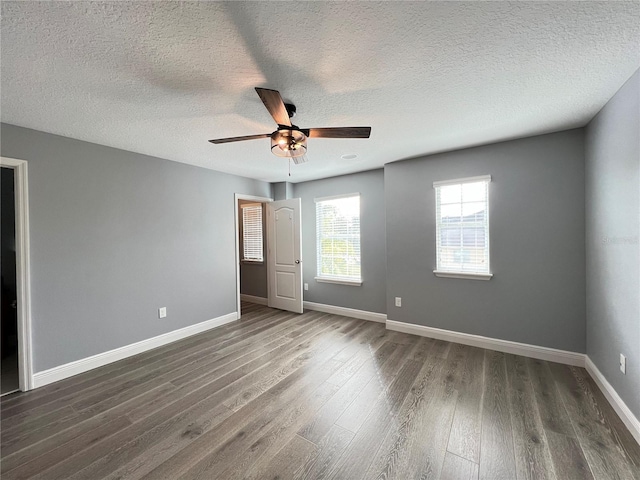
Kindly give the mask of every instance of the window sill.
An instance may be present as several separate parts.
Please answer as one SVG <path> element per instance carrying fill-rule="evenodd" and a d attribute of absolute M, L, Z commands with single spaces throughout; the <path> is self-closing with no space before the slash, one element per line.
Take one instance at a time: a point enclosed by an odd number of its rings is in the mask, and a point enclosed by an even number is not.
<path fill-rule="evenodd" d="M 351 280 L 341 279 L 326 277 L 315 277 L 315 281 L 322 283 L 328 283 L 345 285 L 354 286 L 362 286 L 362 280 Z"/>
<path fill-rule="evenodd" d="M 493 276 L 493 274 L 472 273 L 466 272 L 453 272 L 433 270 L 433 274 L 438 277 L 449 278 L 468 279 L 477 280 L 490 280 Z"/>

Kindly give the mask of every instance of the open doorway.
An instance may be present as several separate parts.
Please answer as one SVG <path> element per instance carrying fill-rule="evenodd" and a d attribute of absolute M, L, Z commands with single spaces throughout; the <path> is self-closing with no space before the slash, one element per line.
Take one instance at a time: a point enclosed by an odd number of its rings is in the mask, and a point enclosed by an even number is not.
<path fill-rule="evenodd" d="M 252 309 L 256 305 L 267 305 L 268 289 L 267 260 L 266 215 L 266 203 L 271 202 L 270 198 L 239 194 L 235 194 L 236 238 L 237 304 L 238 319 L 248 309 Z"/>
<path fill-rule="evenodd" d="M 0 334 L 1 338 L 0 354 L 1 360 L 1 372 L 0 395 L 5 395 L 19 390 L 18 341 L 17 292 L 16 259 L 16 234 L 15 227 L 16 223 L 15 208 L 14 169 L 3 167 L 0 171 L 0 193 L 1 201 L 0 205 L 1 217 L 0 233 L 1 239 L 1 256 L 0 260 L 1 270 L 0 284 L 1 288 L 0 296 L 2 317 Z"/>
<path fill-rule="evenodd" d="M 29 239 L 27 161 L 0 157 L 0 190 L 2 219 L 0 224 L 1 254 L 1 339 L 0 351 L 2 375 L 0 383 L 0 393 L 5 395 L 18 390 L 25 391 L 33 388 L 33 379 L 31 361 L 30 284 L 29 277 Z"/>
<path fill-rule="evenodd" d="M 239 319 L 243 312 L 243 304 L 254 309 L 256 304 L 298 313 L 303 313 L 301 239 L 301 198 L 274 201 L 267 198 L 235 194 L 236 247 L 237 314 Z"/>

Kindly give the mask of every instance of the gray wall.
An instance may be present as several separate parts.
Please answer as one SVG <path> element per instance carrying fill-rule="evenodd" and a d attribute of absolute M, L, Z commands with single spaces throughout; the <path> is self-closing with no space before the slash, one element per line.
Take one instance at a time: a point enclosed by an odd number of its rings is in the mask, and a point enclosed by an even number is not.
<path fill-rule="evenodd" d="M 273 185 L 274 200 L 283 200 L 293 198 L 293 184 L 286 182 L 279 182 L 271 184 Z"/>
<path fill-rule="evenodd" d="M 304 282 L 309 283 L 309 290 L 304 292 L 304 300 L 313 302 L 382 313 L 386 312 L 385 296 L 386 288 L 385 253 L 384 175 L 383 169 L 313 181 L 293 184 L 293 198 L 301 198 L 302 208 L 302 224 L 303 270 Z M 316 282 L 314 278 L 317 274 L 316 261 L 315 198 L 356 192 L 360 192 L 361 210 L 361 265 L 363 282 L 361 286 L 351 286 Z"/>
<path fill-rule="evenodd" d="M 580 129 L 473 148 L 385 165 L 385 187 L 387 230 L 387 313 L 389 319 L 461 332 L 578 352 L 585 352 L 584 147 L 584 130 Z M 490 189 L 490 229 L 491 267 L 494 277 L 489 281 L 467 280 L 435 277 L 435 196 L 432 182 L 482 175 L 492 174 Z M 402 297 L 402 308 L 394 307 L 394 296 Z"/>
<path fill-rule="evenodd" d="M 270 196 L 270 184 L 4 124 L 1 128 L 1 155 L 29 161 L 33 340 L 35 372 L 40 371 L 236 311 L 234 193 Z M 158 319 L 157 308 L 167 306 L 168 318 Z"/>
<path fill-rule="evenodd" d="M 586 154 L 587 312 L 587 354 L 636 416 L 640 417 L 640 165 L 640 71 L 637 71 L 586 127 Z M 619 369 L 619 353 L 627 355 L 627 374 L 623 375 Z"/>
<path fill-rule="evenodd" d="M 240 262 L 240 275 L 241 293 L 243 294 L 266 298 L 268 293 L 267 286 L 266 245 L 266 212 L 263 205 L 262 227 L 263 237 L 263 255 L 264 261 L 260 263 L 252 262 Z M 242 212 L 239 208 L 239 248 L 240 258 L 243 258 L 242 225 Z M 237 205 L 257 203 L 255 201 L 239 200 Z"/>

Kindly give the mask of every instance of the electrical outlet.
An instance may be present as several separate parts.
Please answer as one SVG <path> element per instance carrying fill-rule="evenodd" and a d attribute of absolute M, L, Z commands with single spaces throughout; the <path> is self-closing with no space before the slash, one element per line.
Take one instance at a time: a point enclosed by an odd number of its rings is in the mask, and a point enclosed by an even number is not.
<path fill-rule="evenodd" d="M 161 319 L 166 317 L 167 315 L 167 311 L 166 307 L 162 307 L 158 309 L 158 317 Z"/>
<path fill-rule="evenodd" d="M 308 283 L 304 283 L 304 290 L 307 291 L 309 290 L 309 286 Z"/>
<path fill-rule="evenodd" d="M 401 307 L 402 305 L 401 297 L 395 297 L 395 306 L 397 307 Z"/>
<path fill-rule="evenodd" d="M 626 357 L 622 354 L 620 354 L 620 371 L 624 374 L 626 374 Z"/>

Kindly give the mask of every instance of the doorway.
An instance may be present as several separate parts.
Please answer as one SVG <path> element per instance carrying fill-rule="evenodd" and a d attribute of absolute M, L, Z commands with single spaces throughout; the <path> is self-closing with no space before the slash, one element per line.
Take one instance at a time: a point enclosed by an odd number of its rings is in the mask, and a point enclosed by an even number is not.
<path fill-rule="evenodd" d="M 238 319 L 248 309 L 254 309 L 256 304 L 261 305 L 267 305 L 268 288 L 267 263 L 266 212 L 266 204 L 273 201 L 271 198 L 240 194 L 235 194 L 235 221 L 237 298 L 237 305 Z"/>
<path fill-rule="evenodd" d="M 241 318 L 244 306 L 255 310 L 255 304 L 262 305 L 298 313 L 303 313 L 301 241 L 301 198 L 274 201 L 269 198 L 235 194 L 234 210 L 235 216 L 237 319 Z M 259 222 L 254 220 L 253 224 L 261 227 L 260 235 L 256 235 L 262 243 L 259 248 L 252 248 L 256 252 L 253 257 L 245 255 L 246 244 L 251 251 L 251 238 L 247 238 L 245 222 L 251 214 L 250 210 L 262 216 Z M 250 263 L 259 264 L 259 275 L 251 279 L 247 278 Z M 258 253 L 262 254 L 260 259 L 255 258 Z M 248 291 L 249 286 L 255 291 Z"/>
<path fill-rule="evenodd" d="M 33 388 L 33 378 L 31 360 L 30 284 L 29 277 L 29 238 L 27 161 L 0 157 L 0 194 L 2 219 L 0 225 L 1 247 L 1 287 L 0 308 L 1 317 L 0 345 L 1 369 L 0 394 L 5 395 L 19 390 L 26 391 Z"/>
<path fill-rule="evenodd" d="M 1 370 L 0 395 L 5 395 L 19 390 L 18 341 L 17 294 L 16 255 L 15 208 L 14 169 L 3 167 L 0 171 L 0 211 L 2 212 L 0 229 L 1 243 L 1 256 L 0 261 L 1 269 L 0 284 L 1 288 L 0 297 L 2 319 L 0 332 L 1 342 L 0 348 Z"/>

